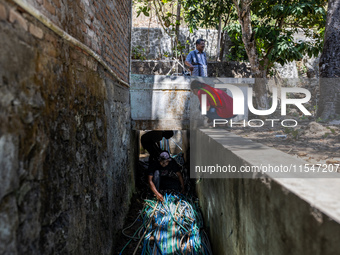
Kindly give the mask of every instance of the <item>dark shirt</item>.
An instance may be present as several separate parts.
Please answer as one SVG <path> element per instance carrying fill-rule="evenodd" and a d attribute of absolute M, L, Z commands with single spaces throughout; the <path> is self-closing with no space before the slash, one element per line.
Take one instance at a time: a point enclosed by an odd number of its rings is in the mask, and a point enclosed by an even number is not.
<path fill-rule="evenodd" d="M 155 171 L 158 170 L 160 171 L 160 177 L 164 177 L 167 178 L 175 175 L 173 174 L 180 171 L 180 169 L 178 164 L 177 164 L 175 160 L 171 160 L 167 166 L 163 167 L 160 165 L 159 161 L 151 162 L 148 169 L 148 174 L 149 176 L 153 176 Z"/>
<path fill-rule="evenodd" d="M 160 187 L 161 190 L 175 190 L 179 191 L 180 189 L 180 183 L 176 174 L 176 173 L 181 171 L 180 170 L 179 165 L 177 164 L 175 160 L 171 160 L 167 166 L 166 167 L 162 167 L 159 163 L 159 161 L 153 162 L 150 163 L 148 170 L 148 175 L 150 176 L 154 176 L 154 172 L 157 170 L 159 171 Z"/>
<path fill-rule="evenodd" d="M 163 131 L 151 131 L 149 132 L 148 132 L 143 135 L 142 135 L 141 139 L 143 143 L 146 142 L 160 142 L 162 140 L 163 136 Z"/>

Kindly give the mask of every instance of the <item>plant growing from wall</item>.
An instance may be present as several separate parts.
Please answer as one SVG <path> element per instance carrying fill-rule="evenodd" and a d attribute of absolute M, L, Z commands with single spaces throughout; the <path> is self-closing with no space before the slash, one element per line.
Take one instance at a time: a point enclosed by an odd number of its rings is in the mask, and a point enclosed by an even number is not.
<path fill-rule="evenodd" d="M 146 57 L 145 49 L 141 46 L 137 46 L 132 48 L 132 53 L 131 58 L 134 59 L 144 60 L 148 59 Z"/>
<path fill-rule="evenodd" d="M 182 0 L 173 1 L 171 0 L 134 0 L 134 5 L 137 11 L 137 18 L 141 13 L 148 17 L 153 13 L 155 13 L 159 23 L 162 27 L 163 31 L 173 38 L 173 43 L 171 48 L 175 48 L 178 43 L 179 31 L 180 26 L 182 18 L 182 3 L 181 5 Z"/>

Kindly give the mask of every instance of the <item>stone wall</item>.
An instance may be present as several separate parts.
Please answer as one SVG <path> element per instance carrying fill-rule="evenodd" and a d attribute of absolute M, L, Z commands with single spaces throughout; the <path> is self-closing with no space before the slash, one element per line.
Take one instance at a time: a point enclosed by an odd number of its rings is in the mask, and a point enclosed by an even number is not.
<path fill-rule="evenodd" d="M 166 53 L 170 54 L 172 51 L 173 39 L 161 28 L 148 28 L 134 27 L 132 31 L 132 47 L 134 48 L 139 47 L 144 49 L 146 57 L 149 59 L 156 59 L 163 58 Z M 218 36 L 217 30 L 205 29 L 200 29 L 195 31 L 191 34 L 188 29 L 180 29 L 179 40 L 181 43 L 181 45 L 185 45 L 184 53 L 188 53 L 195 48 L 195 43 L 197 39 L 202 38 L 206 40 L 206 45 L 205 52 L 207 53 L 207 57 L 214 58 L 216 57 L 217 46 Z M 231 42 L 228 36 L 227 38 L 224 51 L 225 55 L 230 46 Z"/>
<path fill-rule="evenodd" d="M 234 62 L 230 61 L 231 62 L 208 62 L 208 77 L 226 77 L 243 78 L 247 78 L 251 77 L 250 65 L 247 63 Z M 173 74 L 177 73 L 176 65 L 174 65 L 174 61 L 166 60 L 143 60 L 145 61 L 137 60 L 132 60 L 131 65 L 131 73 L 135 74 L 154 75 L 162 75 Z M 183 68 L 179 63 L 178 66 L 178 73 L 182 74 Z"/>
<path fill-rule="evenodd" d="M 146 63 L 132 62 L 132 73 L 139 74 L 145 74 L 166 75 L 172 66 L 172 61 L 164 55 L 172 53 L 172 42 L 171 37 L 160 28 L 154 27 L 149 28 L 141 27 L 134 27 L 132 31 L 132 45 L 134 52 L 140 54 Z M 217 30 L 209 30 L 201 29 L 197 30 L 191 35 L 188 29 L 180 28 L 180 41 L 186 47 L 183 51 L 185 56 L 196 47 L 194 44 L 199 37 L 207 40 L 205 52 L 210 59 L 209 68 L 209 76 L 214 77 L 238 77 L 249 77 L 250 70 L 249 63 L 225 62 L 227 63 L 213 62 L 216 56 L 217 42 Z M 318 78 L 319 68 L 318 69 L 319 58 L 311 58 L 306 55 L 301 61 L 295 61 L 288 63 L 282 66 L 276 62 L 274 76 L 284 78 Z M 309 39 L 305 37 L 303 32 L 300 30 L 294 36 L 295 40 L 309 41 Z M 229 49 L 232 44 L 227 34 L 227 39 L 224 50 L 224 55 L 227 55 Z M 179 72 L 182 73 L 182 68 L 179 66 Z"/>
<path fill-rule="evenodd" d="M 131 1 L 117 0 L 112 1 L 104 0 L 98 0 L 94 1 L 86 0 L 27 0 L 27 2 L 50 19 L 62 29 L 92 49 L 103 58 L 118 75 L 121 78 L 127 79 L 129 68 L 129 58 L 131 29 Z"/>
<path fill-rule="evenodd" d="M 0 200 L 0 254 L 111 254 L 115 243 L 115 234 L 122 226 L 134 185 L 134 162 L 136 134 L 131 131 L 129 89 L 123 85 L 86 52 L 68 42 L 44 26 L 21 8 L 10 1 L 0 0 Z M 55 23 L 99 54 L 112 68 L 122 80 L 128 81 L 130 24 L 130 2 L 121 0 L 111 1 L 88 1 L 70 0 L 64 1 L 30 0 L 29 3 L 46 15 Z"/>

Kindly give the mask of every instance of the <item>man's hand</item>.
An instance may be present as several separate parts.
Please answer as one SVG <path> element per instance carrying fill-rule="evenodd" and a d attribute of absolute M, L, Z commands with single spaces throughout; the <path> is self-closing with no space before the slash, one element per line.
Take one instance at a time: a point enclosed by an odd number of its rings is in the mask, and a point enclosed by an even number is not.
<path fill-rule="evenodd" d="M 187 61 L 185 61 L 185 65 L 188 66 L 190 71 L 193 71 L 194 69 L 193 65 Z"/>
<path fill-rule="evenodd" d="M 164 200 L 163 196 L 159 193 L 158 193 L 154 195 L 157 197 L 157 200 L 160 200 L 162 203 Z"/>

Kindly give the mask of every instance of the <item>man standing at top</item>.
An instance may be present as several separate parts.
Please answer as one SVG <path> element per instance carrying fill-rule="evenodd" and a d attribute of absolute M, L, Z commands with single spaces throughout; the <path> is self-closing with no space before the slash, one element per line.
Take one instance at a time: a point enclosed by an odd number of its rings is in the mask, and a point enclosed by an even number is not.
<path fill-rule="evenodd" d="M 188 55 L 184 63 L 188 66 L 192 76 L 198 76 L 207 77 L 207 64 L 206 53 L 204 52 L 203 51 L 205 47 L 205 40 L 203 39 L 198 39 L 196 42 L 196 50 L 191 51 Z"/>

